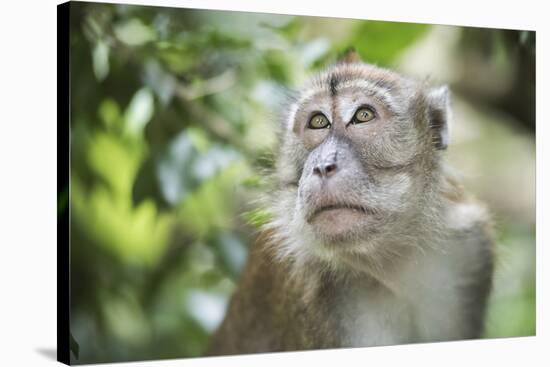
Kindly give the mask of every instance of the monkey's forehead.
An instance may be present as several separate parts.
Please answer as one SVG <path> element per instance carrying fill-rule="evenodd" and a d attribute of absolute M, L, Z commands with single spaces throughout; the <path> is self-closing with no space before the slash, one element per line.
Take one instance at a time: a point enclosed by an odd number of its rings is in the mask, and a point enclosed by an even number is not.
<path fill-rule="evenodd" d="M 311 78 L 299 92 L 301 95 L 321 92 L 325 91 L 334 96 L 340 90 L 351 87 L 355 87 L 361 89 L 368 89 L 372 92 L 380 91 L 383 94 L 392 93 L 399 94 L 400 91 L 405 90 L 417 89 L 421 87 L 419 83 L 403 76 L 393 71 L 368 64 L 360 62 L 352 63 L 338 63 Z"/>
<path fill-rule="evenodd" d="M 305 104 L 321 95 L 327 95 L 333 98 L 339 98 L 341 91 L 348 89 L 355 93 L 373 96 L 383 103 L 387 109 L 397 114 L 403 113 L 408 109 L 407 97 L 415 96 L 422 88 L 416 81 L 406 78 L 395 72 L 358 61 L 357 63 L 344 63 L 336 64 L 311 78 L 300 91 L 293 96 L 288 113 L 284 115 L 290 129 L 291 128 L 296 112 Z"/>

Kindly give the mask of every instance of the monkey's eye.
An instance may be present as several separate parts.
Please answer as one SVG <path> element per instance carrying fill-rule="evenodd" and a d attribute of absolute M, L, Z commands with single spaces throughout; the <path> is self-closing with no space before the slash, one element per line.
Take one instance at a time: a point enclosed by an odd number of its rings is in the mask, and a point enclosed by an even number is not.
<path fill-rule="evenodd" d="M 355 113 L 351 123 L 353 124 L 357 124 L 367 122 L 372 120 L 375 116 L 375 114 L 373 110 L 367 107 L 360 107 Z"/>
<path fill-rule="evenodd" d="M 330 128 L 330 123 L 326 117 L 322 114 L 318 113 L 311 118 L 308 123 L 308 128 L 313 129 L 317 129 Z"/>

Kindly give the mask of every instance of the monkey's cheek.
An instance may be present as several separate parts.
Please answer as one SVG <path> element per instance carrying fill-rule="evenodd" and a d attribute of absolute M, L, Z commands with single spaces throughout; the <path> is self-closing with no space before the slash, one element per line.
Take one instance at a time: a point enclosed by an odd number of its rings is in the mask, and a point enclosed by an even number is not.
<path fill-rule="evenodd" d="M 312 219 L 311 224 L 320 235 L 329 238 L 340 238 L 349 236 L 351 234 L 359 227 L 366 224 L 368 215 L 365 213 L 357 210 L 349 209 L 338 209 L 325 210 L 319 213 Z"/>

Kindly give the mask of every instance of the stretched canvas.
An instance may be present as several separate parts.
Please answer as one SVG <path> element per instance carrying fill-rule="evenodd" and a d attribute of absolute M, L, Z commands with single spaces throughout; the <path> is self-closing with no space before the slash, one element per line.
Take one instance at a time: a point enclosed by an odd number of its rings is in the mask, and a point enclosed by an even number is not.
<path fill-rule="evenodd" d="M 58 358 L 66 365 L 374 346 L 535 335 L 535 32 L 428 24 L 84 2 L 71 2 L 58 5 Z"/>

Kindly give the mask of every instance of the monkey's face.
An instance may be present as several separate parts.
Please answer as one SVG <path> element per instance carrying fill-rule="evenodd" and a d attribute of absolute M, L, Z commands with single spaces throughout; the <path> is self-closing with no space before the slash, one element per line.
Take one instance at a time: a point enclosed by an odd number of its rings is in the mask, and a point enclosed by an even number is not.
<path fill-rule="evenodd" d="M 319 238 L 331 243 L 338 243 L 371 237 L 384 230 L 384 225 L 407 213 L 407 209 L 417 200 L 418 182 L 414 182 L 413 172 L 418 144 L 417 132 L 412 119 L 402 119 L 383 98 L 389 98 L 380 92 L 380 96 L 372 94 L 372 90 L 364 91 L 349 83 L 349 87 L 340 88 L 334 93 L 322 91 L 303 103 L 297 111 L 293 131 L 307 152 L 299 181 L 297 203 L 298 212 Z"/>
<path fill-rule="evenodd" d="M 434 135 L 427 120 L 429 109 L 424 95 L 417 85 L 392 73 L 361 64 L 361 66 L 338 66 L 317 80 L 303 93 L 290 113 L 283 149 L 283 165 L 292 166 L 283 175 L 283 180 L 297 181 L 297 190 L 292 195 L 293 217 L 289 225 L 324 246 L 340 247 L 358 246 L 407 231 L 407 227 L 413 224 L 428 190 L 426 184 L 433 170 Z"/>

